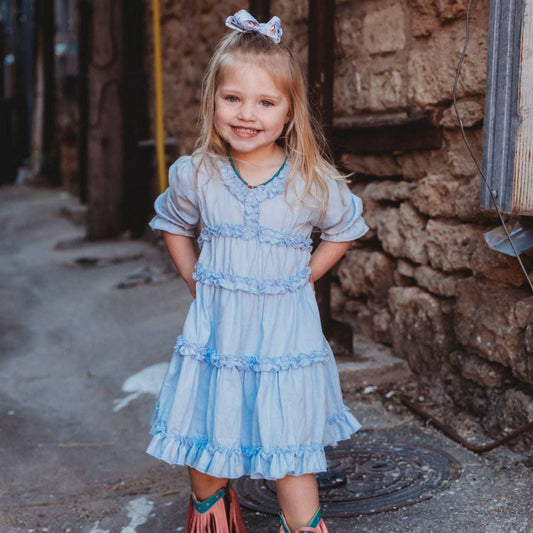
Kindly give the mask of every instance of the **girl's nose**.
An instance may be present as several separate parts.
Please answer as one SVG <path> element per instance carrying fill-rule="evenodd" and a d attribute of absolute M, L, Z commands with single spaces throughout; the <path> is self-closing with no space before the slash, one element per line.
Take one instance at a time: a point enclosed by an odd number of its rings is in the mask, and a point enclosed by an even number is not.
<path fill-rule="evenodd" d="M 240 107 L 239 109 L 238 118 L 242 120 L 250 121 L 255 119 L 255 115 L 253 107 L 253 104 L 243 103 Z"/>

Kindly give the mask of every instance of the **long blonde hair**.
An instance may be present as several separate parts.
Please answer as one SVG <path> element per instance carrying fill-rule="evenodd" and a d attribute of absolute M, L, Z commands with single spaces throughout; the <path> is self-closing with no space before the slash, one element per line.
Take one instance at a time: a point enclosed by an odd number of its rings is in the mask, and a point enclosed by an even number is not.
<path fill-rule="evenodd" d="M 227 146 L 214 127 L 215 97 L 217 88 L 227 70 L 237 62 L 249 60 L 256 61 L 269 73 L 278 89 L 286 95 L 289 103 L 289 120 L 278 142 L 285 150 L 291 164 L 291 172 L 288 179 L 290 184 L 292 177 L 299 172 L 305 181 L 305 188 L 298 196 L 299 201 L 309 194 L 319 201 L 322 216 L 326 210 L 329 199 L 328 180 L 344 180 L 344 178 L 324 155 L 325 140 L 321 129 L 309 111 L 306 83 L 299 62 L 289 48 L 283 44 L 276 44 L 271 38 L 255 32 L 247 33 L 232 32 L 224 37 L 219 43 L 209 63 L 203 80 L 202 91 L 202 102 L 200 122 L 201 130 L 194 155 L 198 157 L 198 169 L 204 164 L 207 158 L 227 156 Z"/>

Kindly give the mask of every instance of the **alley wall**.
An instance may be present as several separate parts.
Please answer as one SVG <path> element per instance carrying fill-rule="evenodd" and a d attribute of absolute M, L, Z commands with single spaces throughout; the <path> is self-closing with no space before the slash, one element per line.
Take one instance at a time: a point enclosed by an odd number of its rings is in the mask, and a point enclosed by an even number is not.
<path fill-rule="evenodd" d="M 533 419 L 533 300 L 515 259 L 488 249 L 482 233 L 499 225 L 494 212 L 479 209 L 481 180 L 465 148 L 452 106 L 453 79 L 464 43 L 467 0 L 348 0 L 336 2 L 336 23 L 334 113 L 336 126 L 367 118 L 382 122 L 422 112 L 433 112 L 435 128 L 443 134 L 440 148 L 338 154 L 339 163 L 350 173 L 353 191 L 363 199 L 369 234 L 353 246 L 335 271 L 333 313 L 354 325 L 359 332 L 392 347 L 423 380 L 444 390 L 459 408 L 474 412 L 494 437 Z M 224 19 L 245 5 L 236 1 L 208 2 L 162 2 L 165 109 L 166 134 L 179 142 L 175 153 L 168 154 L 169 159 L 192 151 L 196 139 L 201 77 L 216 42 L 225 32 Z M 476 157 L 481 159 L 488 34 L 489 0 L 473 1 L 469 46 L 458 88 L 458 106 Z M 305 66 L 307 59 L 307 1 L 272 0 L 271 13 L 283 19 L 284 42 L 296 50 Z M 533 271 L 533 255 L 525 256 L 526 267 Z M 152 64 L 151 50 L 147 50 L 147 67 Z"/>

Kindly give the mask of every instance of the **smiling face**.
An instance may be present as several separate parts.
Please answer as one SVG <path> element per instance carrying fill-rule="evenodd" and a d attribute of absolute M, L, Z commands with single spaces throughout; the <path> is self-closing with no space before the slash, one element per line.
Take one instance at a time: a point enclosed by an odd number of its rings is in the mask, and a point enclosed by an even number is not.
<path fill-rule="evenodd" d="M 229 144 L 231 155 L 235 158 L 258 164 L 263 163 L 279 152 L 280 148 L 275 143 L 282 133 L 284 126 L 289 121 L 289 103 L 286 96 L 278 89 L 269 73 L 255 62 L 243 61 L 227 67 L 215 92 L 214 126 L 221 138 Z"/>

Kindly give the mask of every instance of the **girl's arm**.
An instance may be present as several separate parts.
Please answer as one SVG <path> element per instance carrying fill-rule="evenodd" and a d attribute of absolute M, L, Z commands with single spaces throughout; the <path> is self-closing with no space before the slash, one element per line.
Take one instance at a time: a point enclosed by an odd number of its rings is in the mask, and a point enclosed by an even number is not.
<path fill-rule="evenodd" d="M 350 247 L 352 243 L 351 241 L 345 242 L 335 242 L 323 240 L 312 255 L 309 265 L 311 269 L 311 273 L 310 280 L 312 284 L 320 278 L 338 262 Z"/>
<path fill-rule="evenodd" d="M 163 231 L 163 238 L 172 260 L 181 276 L 186 283 L 193 298 L 196 298 L 196 283 L 192 276 L 198 258 L 194 243 L 193 238 L 181 235 L 174 234 Z"/>

